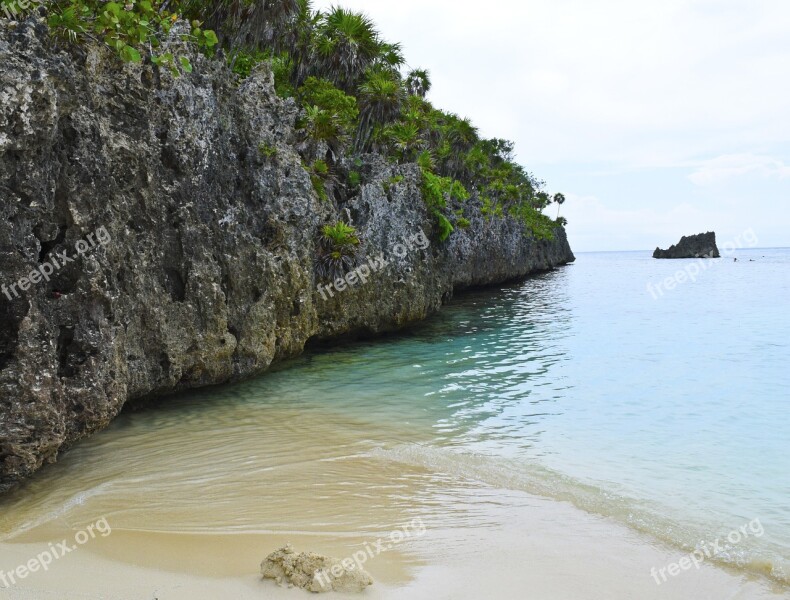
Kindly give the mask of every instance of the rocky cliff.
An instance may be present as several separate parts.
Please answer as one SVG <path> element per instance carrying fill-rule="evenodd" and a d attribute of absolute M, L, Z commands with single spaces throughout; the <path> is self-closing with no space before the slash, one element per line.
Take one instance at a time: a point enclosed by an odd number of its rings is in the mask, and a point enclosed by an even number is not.
<path fill-rule="evenodd" d="M 415 165 L 393 165 L 376 156 L 364 157 L 360 190 L 341 202 L 320 201 L 295 149 L 296 105 L 275 96 L 270 73 L 261 70 L 240 84 L 221 61 L 191 55 L 194 72 L 177 78 L 148 64 L 121 64 L 100 47 L 57 51 L 42 21 L 31 20 L 12 29 L 0 28 L 0 299 L 0 491 L 6 491 L 81 438 L 106 426 L 128 401 L 251 377 L 265 371 L 273 362 L 299 354 L 307 342 L 393 330 L 429 316 L 460 288 L 501 283 L 574 260 L 562 228 L 552 241 L 536 241 L 524 234 L 524 226 L 508 218 L 484 218 L 473 197 L 465 210 L 472 224 L 441 243 L 420 194 L 420 172 Z M 339 220 L 354 222 L 363 240 L 361 254 L 376 268 L 349 288 L 327 292 L 315 275 L 316 240 L 322 224 Z"/>
<path fill-rule="evenodd" d="M 683 236 L 677 245 L 672 245 L 669 249 L 665 250 L 658 248 L 654 251 L 653 258 L 660 259 L 708 258 L 719 258 L 720 254 L 716 242 L 716 237 L 714 232 L 708 232 L 690 236 Z"/>

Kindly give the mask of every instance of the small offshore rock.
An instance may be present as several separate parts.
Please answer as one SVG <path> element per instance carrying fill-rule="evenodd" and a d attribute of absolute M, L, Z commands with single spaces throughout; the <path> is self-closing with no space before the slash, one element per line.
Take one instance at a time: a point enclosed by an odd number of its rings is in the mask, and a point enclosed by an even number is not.
<path fill-rule="evenodd" d="M 316 593 L 333 591 L 347 593 L 360 592 L 374 583 L 371 576 L 363 569 L 355 564 L 350 568 L 345 567 L 341 560 L 311 552 L 297 553 L 289 543 L 287 545 L 271 553 L 261 564 L 261 572 L 264 579 L 273 579 L 279 586 L 297 587 Z"/>
<path fill-rule="evenodd" d="M 720 254 L 716 242 L 716 237 L 714 232 L 708 232 L 690 236 L 683 236 L 678 244 L 672 246 L 665 251 L 657 247 L 653 254 L 653 258 L 660 259 L 710 258 L 719 258 Z"/>

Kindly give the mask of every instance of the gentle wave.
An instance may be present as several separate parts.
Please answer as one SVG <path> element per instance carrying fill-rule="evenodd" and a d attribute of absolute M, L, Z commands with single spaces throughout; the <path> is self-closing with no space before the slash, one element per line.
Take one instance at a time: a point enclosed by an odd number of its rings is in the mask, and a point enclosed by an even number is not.
<path fill-rule="evenodd" d="M 15 523 L 11 516 L 0 516 L 0 542 L 11 540 L 66 515 L 76 507 L 84 505 L 89 499 L 106 494 L 113 486 L 113 482 L 106 482 L 84 491 L 79 492 L 64 502 L 32 519 L 21 523 Z"/>
<path fill-rule="evenodd" d="M 526 465 L 522 462 L 502 458 L 462 453 L 446 448 L 407 444 L 389 448 L 380 447 L 371 452 L 371 456 L 387 461 L 392 461 L 446 473 L 460 479 L 470 479 L 493 487 L 516 490 L 569 503 L 587 512 L 610 518 L 644 534 L 649 535 L 682 551 L 693 552 L 699 542 L 713 542 L 744 523 L 733 523 L 731 528 L 724 531 L 681 523 L 661 515 L 656 508 L 636 499 L 618 495 L 592 485 L 580 482 L 539 465 Z M 790 587 L 790 562 L 769 545 L 745 547 L 728 543 L 722 544 L 722 551 L 709 560 Z"/>

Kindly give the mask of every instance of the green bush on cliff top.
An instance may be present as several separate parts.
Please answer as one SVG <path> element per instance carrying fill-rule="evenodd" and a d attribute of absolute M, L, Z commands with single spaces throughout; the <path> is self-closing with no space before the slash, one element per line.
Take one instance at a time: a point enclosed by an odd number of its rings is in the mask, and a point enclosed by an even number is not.
<path fill-rule="evenodd" d="M 154 64 L 167 68 L 176 76 L 181 72 L 191 72 L 192 68 L 188 58 L 184 56 L 176 58 L 170 53 L 158 53 L 157 50 L 175 22 L 182 16 L 175 6 L 172 12 L 166 9 L 167 2 L 161 3 L 157 0 L 131 0 L 127 3 L 109 2 L 100 2 L 93 0 L 62 0 L 51 3 L 48 22 L 55 35 L 73 42 L 85 40 L 99 40 L 115 51 L 122 60 L 129 62 L 141 62 L 143 53 L 148 52 Z M 209 55 L 220 41 L 214 31 L 203 29 L 200 20 L 192 20 L 190 33 L 183 36 L 184 41 L 192 44 Z"/>
<path fill-rule="evenodd" d="M 404 59 L 400 45 L 383 40 L 372 21 L 362 14 L 336 7 L 324 12 L 313 10 L 310 0 L 130 0 L 126 3 L 91 0 L 55 0 L 46 5 L 52 34 L 71 43 L 94 39 L 105 43 L 124 61 L 138 62 L 146 59 L 176 75 L 193 71 L 189 58 L 158 50 L 177 20 L 184 19 L 192 26 L 182 40 L 210 56 L 221 46 L 236 74 L 248 78 L 256 65 L 267 60 L 271 66 L 280 96 L 293 96 L 302 107 L 300 151 L 319 195 L 328 201 L 327 184 L 334 184 L 335 164 L 345 156 L 370 152 L 380 153 L 396 163 L 418 163 L 423 173 L 422 189 L 428 210 L 435 216 L 439 239 L 446 239 L 453 231 L 454 210 L 472 197 L 486 218 L 517 218 L 536 239 L 551 239 L 554 229 L 565 221 L 548 219 L 542 212 L 550 202 L 564 200 L 560 193 L 552 198 L 544 189 L 544 184 L 514 161 L 512 141 L 482 138 L 469 120 L 433 107 L 425 97 L 431 87 L 429 72 L 420 69 L 401 74 Z M 35 7 L 32 0 L 0 0 L 0 15 L 17 18 Z M 354 192 L 359 186 L 353 184 L 339 189 Z M 356 181 L 358 174 L 347 173 L 348 180 Z"/>

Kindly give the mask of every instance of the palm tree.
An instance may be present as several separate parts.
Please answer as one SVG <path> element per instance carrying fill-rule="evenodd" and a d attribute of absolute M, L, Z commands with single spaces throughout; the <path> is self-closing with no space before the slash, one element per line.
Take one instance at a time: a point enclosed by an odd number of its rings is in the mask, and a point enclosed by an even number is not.
<path fill-rule="evenodd" d="M 431 89 L 431 82 L 429 72 L 423 69 L 417 69 L 409 72 L 406 79 L 406 87 L 409 94 L 418 96 L 423 99 Z"/>
<path fill-rule="evenodd" d="M 186 16 L 203 21 L 207 29 L 213 29 L 227 46 L 234 48 L 245 47 L 259 49 L 276 49 L 280 34 L 307 3 L 309 9 L 310 0 L 211 0 L 207 3 L 202 0 L 188 0 L 183 6 L 183 11 Z"/>
<path fill-rule="evenodd" d="M 479 140 L 478 129 L 472 123 L 470 119 L 466 118 L 460 119 L 454 116 L 448 125 L 447 136 L 453 147 L 463 152 L 468 152 Z"/>
<path fill-rule="evenodd" d="M 420 136 L 420 128 L 415 122 L 399 122 L 387 127 L 384 132 L 383 136 L 389 145 L 392 151 L 402 160 L 410 160 L 421 150 L 424 143 Z"/>
<path fill-rule="evenodd" d="M 560 209 L 561 205 L 565 202 L 566 199 L 563 193 L 558 193 L 554 196 L 553 200 L 557 203 L 558 207 L 557 219 L 559 219 L 560 213 Z"/>
<path fill-rule="evenodd" d="M 400 114 L 404 97 L 404 93 L 399 76 L 392 71 L 381 69 L 370 70 L 365 80 L 359 88 L 358 97 L 360 108 L 360 121 L 356 146 L 358 151 L 368 150 L 373 129 L 378 125 L 385 125 L 397 119 Z"/>
<path fill-rule="evenodd" d="M 444 159 L 445 176 L 456 178 L 464 168 L 465 158 L 479 140 L 478 130 L 472 124 L 468 118 L 461 119 L 454 115 L 446 115 L 447 123 L 442 127 L 443 133 L 443 142 L 440 152 Z"/>
<path fill-rule="evenodd" d="M 287 53 L 291 60 L 293 67 L 291 74 L 291 83 L 295 89 L 300 87 L 310 75 L 313 61 L 313 46 L 316 33 L 322 17 L 321 13 L 312 11 L 312 0 L 297 0 L 299 9 L 289 22 L 282 28 L 274 51 Z"/>
<path fill-rule="evenodd" d="M 380 42 L 379 54 L 374 61 L 374 65 L 385 68 L 389 68 L 393 70 L 398 71 L 405 62 L 401 43 L 396 43 Z"/>
<path fill-rule="evenodd" d="M 378 34 L 372 21 L 363 14 L 336 7 L 323 16 L 318 28 L 314 46 L 316 67 L 320 75 L 330 80 L 338 87 L 347 92 L 352 92 L 357 82 L 381 55 L 382 47 Z"/>

